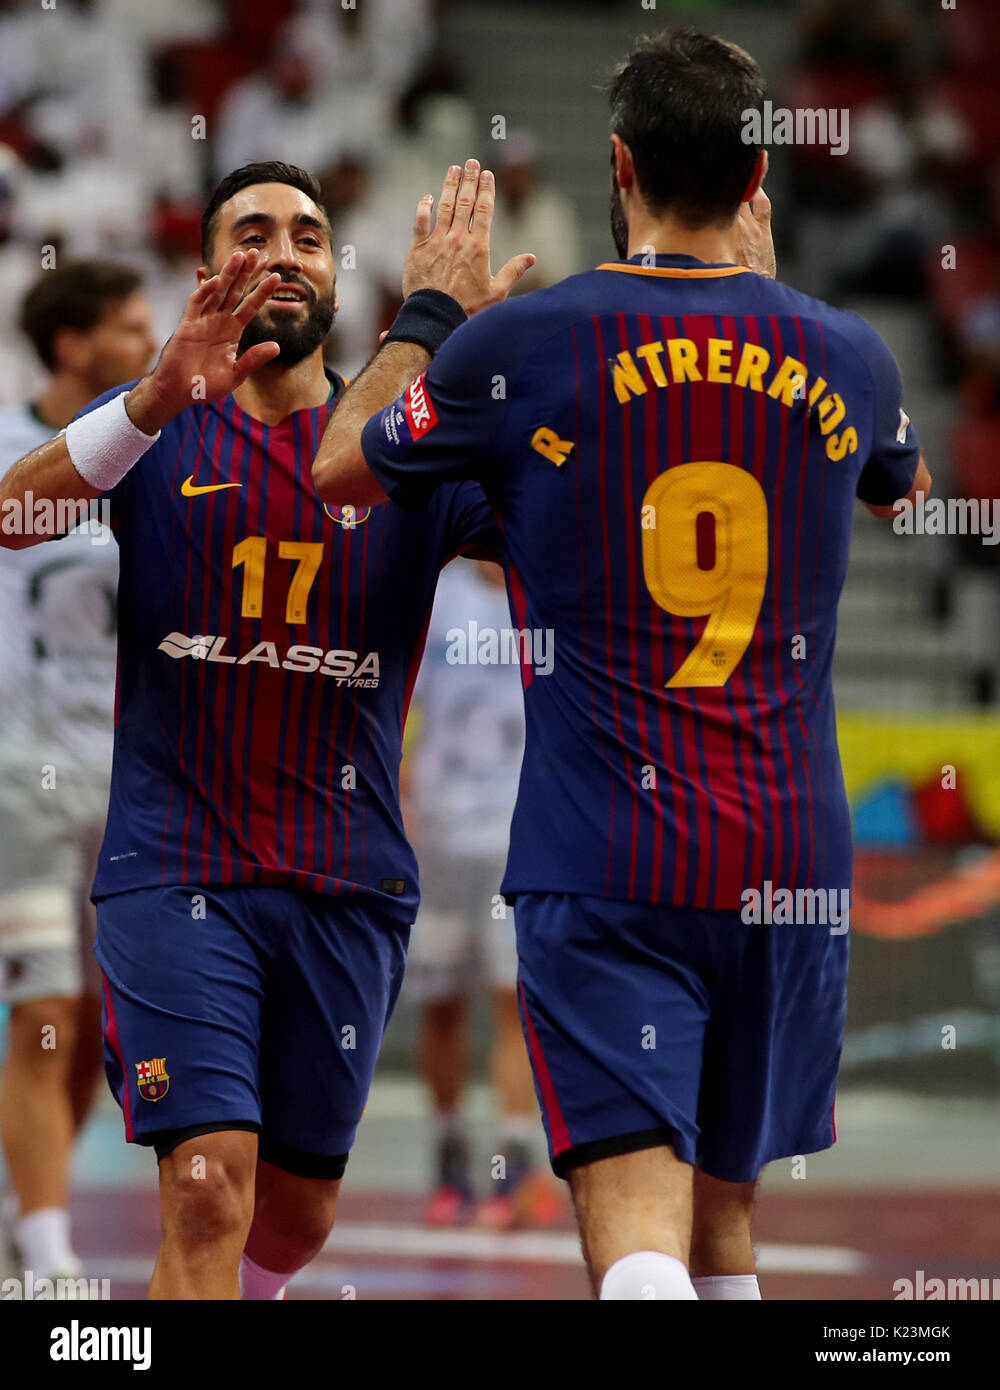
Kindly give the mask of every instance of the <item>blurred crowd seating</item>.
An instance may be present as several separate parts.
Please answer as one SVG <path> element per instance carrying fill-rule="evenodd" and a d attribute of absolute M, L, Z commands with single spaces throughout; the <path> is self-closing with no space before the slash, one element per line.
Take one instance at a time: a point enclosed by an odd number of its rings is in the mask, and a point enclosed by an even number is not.
<path fill-rule="evenodd" d="M 483 145 L 460 74 L 440 53 L 437 0 L 369 0 L 347 9 L 337 0 L 158 0 L 154 7 L 127 0 L 61 0 L 52 10 L 14 0 L 0 0 L 0 303 L 0 402 L 17 400 L 37 389 L 38 373 L 15 329 L 18 298 L 40 269 L 42 246 L 61 254 L 116 256 L 138 265 L 146 275 L 162 339 L 170 333 L 195 282 L 200 210 L 205 195 L 227 171 L 252 159 L 280 158 L 314 170 L 327 194 L 339 259 L 341 313 L 330 345 L 330 360 L 351 376 L 363 365 L 400 302 L 400 276 L 417 199 L 438 188 L 446 165 Z M 496 234 L 502 239 L 504 220 L 564 246 L 563 255 L 550 254 L 552 280 L 580 268 L 573 257 L 575 223 L 564 201 L 531 185 L 531 169 L 511 165 L 511 200 L 502 195 Z"/>

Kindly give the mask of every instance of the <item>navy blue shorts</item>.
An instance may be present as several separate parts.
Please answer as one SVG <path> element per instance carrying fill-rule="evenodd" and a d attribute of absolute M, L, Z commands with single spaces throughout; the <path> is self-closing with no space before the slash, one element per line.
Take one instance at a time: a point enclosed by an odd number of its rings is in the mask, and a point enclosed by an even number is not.
<path fill-rule="evenodd" d="M 833 1104 L 845 1023 L 848 938 L 822 926 L 750 926 L 733 913 L 567 895 L 519 893 L 515 902 L 521 1015 L 554 1170 L 559 1177 L 581 1164 L 668 1143 L 679 1158 L 726 1182 L 754 1180 L 768 1161 L 829 1148 L 835 1140 Z"/>
<path fill-rule="evenodd" d="M 122 893 L 99 901 L 96 952 L 104 977 L 104 1054 L 109 1083 L 123 1111 L 127 1141 L 160 1147 L 164 1132 L 239 1128 L 259 1131 L 259 1156 L 301 1176 L 340 1177 L 365 1105 L 380 1045 L 403 978 L 409 929 L 355 899 L 307 893 L 271 886 L 204 887 L 183 885 Z"/>

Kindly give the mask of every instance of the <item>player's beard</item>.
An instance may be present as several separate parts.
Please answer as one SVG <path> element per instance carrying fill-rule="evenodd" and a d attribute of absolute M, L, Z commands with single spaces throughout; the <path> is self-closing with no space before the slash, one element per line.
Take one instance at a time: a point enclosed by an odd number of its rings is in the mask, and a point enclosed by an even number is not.
<path fill-rule="evenodd" d="M 628 226 L 623 210 L 621 194 L 616 171 L 612 169 L 612 184 L 610 204 L 610 218 L 612 234 L 617 252 L 620 259 L 627 259 L 628 251 Z"/>
<path fill-rule="evenodd" d="M 310 295 L 307 314 L 303 317 L 296 311 L 270 311 L 266 305 L 246 327 L 240 339 L 239 349 L 240 355 L 248 348 L 264 342 L 273 341 L 279 343 L 280 351 L 274 362 L 281 365 L 294 365 L 311 355 L 324 341 L 329 333 L 334 320 L 334 288 L 325 298 L 318 298 L 307 282 L 290 276 L 283 283 L 294 284 Z"/>

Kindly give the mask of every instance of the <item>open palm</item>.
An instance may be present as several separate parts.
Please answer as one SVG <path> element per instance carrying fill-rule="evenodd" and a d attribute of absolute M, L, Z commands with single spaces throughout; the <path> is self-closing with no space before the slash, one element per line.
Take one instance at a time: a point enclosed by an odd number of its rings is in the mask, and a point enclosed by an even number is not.
<path fill-rule="evenodd" d="M 255 317 L 282 278 L 277 272 L 266 277 L 250 294 L 245 293 L 259 261 L 258 251 L 234 252 L 216 275 L 205 280 L 190 297 L 178 327 L 162 351 L 155 373 L 159 394 L 179 411 L 195 399 L 214 401 L 231 393 L 251 374 L 279 354 L 279 344 L 271 341 L 258 344 L 239 355 L 239 343 L 246 325 Z"/>

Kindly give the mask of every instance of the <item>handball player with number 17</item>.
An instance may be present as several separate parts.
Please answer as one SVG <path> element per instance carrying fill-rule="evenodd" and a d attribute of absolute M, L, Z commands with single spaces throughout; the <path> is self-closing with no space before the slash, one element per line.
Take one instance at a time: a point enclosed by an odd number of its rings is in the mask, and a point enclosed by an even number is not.
<path fill-rule="evenodd" d="M 485 557 L 496 550 L 495 524 L 477 483 L 448 486 L 420 518 L 397 506 L 323 505 L 312 488 L 311 462 L 346 383 L 323 366 L 323 346 L 337 306 L 332 233 L 313 176 L 289 165 L 264 162 L 235 171 L 217 187 L 205 210 L 199 284 L 151 376 L 99 398 L 60 435 L 19 460 L 0 484 L 0 505 L 108 497 L 120 555 L 117 713 L 109 815 L 94 888 L 98 917 L 96 954 L 103 974 L 105 1066 L 131 1141 L 153 1147 L 158 1157 L 163 1237 L 149 1295 L 169 1299 L 282 1298 L 287 1280 L 319 1252 L 333 1224 L 338 1189 L 400 982 L 417 901 L 417 866 L 403 831 L 398 796 L 402 727 L 441 567 L 456 553 Z M 447 296 L 427 291 L 405 305 L 388 336 L 433 351 L 464 316 Z M 533 261 L 522 255 L 483 285 L 483 305 L 502 299 Z M 26 530 L 0 538 L 15 549 L 46 538 Z"/>

